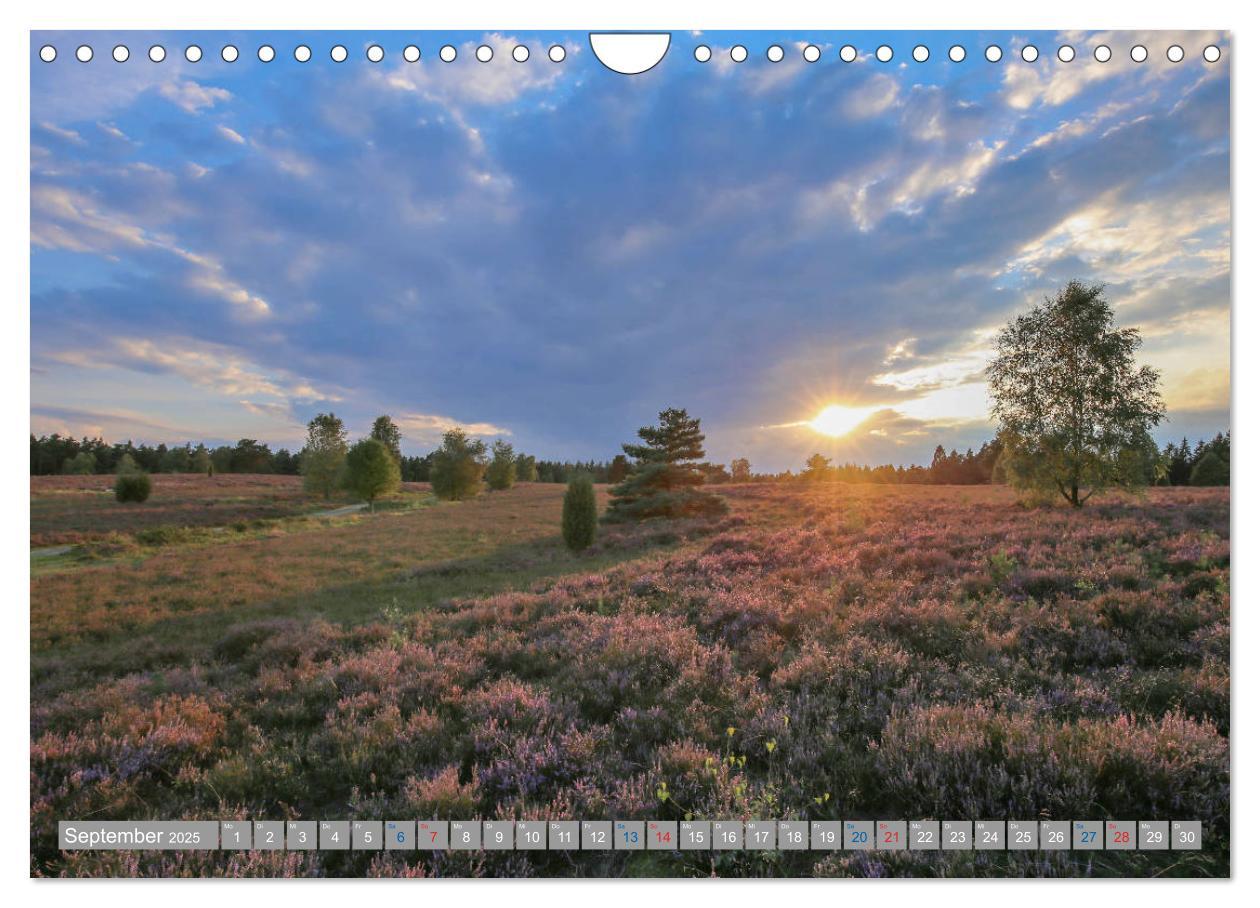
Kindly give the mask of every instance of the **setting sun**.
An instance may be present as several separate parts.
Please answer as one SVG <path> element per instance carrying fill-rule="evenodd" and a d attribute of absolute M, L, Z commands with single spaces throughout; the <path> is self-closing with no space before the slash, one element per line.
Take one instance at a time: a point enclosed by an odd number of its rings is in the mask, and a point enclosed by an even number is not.
<path fill-rule="evenodd" d="M 808 423 L 810 427 L 821 434 L 836 437 L 842 436 L 848 433 L 858 426 L 871 412 L 866 409 L 851 408 L 838 405 L 829 405 L 820 411 L 816 417 Z"/>

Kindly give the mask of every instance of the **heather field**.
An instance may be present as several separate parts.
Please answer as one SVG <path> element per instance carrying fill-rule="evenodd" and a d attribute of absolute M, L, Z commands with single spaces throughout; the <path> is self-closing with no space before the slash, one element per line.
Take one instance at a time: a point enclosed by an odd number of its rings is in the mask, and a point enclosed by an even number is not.
<path fill-rule="evenodd" d="M 94 490 L 108 478 L 32 480 L 32 545 L 83 540 L 83 548 L 33 569 L 31 584 L 31 872 L 39 875 L 464 876 L 1223 876 L 1229 873 L 1229 489 L 1154 489 L 1145 498 L 1109 497 L 1080 510 L 1021 507 L 1005 487 L 750 484 L 719 487 L 731 510 L 722 518 L 604 527 L 594 548 L 574 556 L 559 541 L 562 485 L 527 484 L 467 501 L 439 503 L 417 486 L 377 513 L 318 519 L 295 478 L 160 477 L 149 504 L 123 508 Z M 1152 853 L 564 853 L 60 853 L 53 848 L 57 819 L 753 818 L 1202 819 L 1204 851 Z"/>

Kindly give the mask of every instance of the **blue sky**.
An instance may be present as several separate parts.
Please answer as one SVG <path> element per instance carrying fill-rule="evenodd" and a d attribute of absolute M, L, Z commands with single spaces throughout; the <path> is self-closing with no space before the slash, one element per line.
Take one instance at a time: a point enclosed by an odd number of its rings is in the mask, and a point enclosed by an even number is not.
<path fill-rule="evenodd" d="M 1229 426 L 1230 310 L 1229 45 L 1219 33 L 674 33 L 668 56 L 649 73 L 627 78 L 602 68 L 582 33 L 33 33 L 31 41 L 32 431 L 155 441 L 259 439 L 295 449 L 312 414 L 332 408 L 358 436 L 384 411 L 401 423 L 407 452 L 424 453 L 454 424 L 544 457 L 608 458 L 662 407 L 683 406 L 703 419 L 712 460 L 748 456 L 757 470 L 797 469 L 814 450 L 847 461 L 924 463 L 937 443 L 964 448 L 991 436 L 981 373 L 995 329 L 1072 277 L 1107 282 L 1121 323 L 1142 329 L 1143 359 L 1161 369 L 1171 418 L 1156 437 L 1210 434 Z M 846 407 L 856 428 L 837 439 L 808 425 L 827 404 Z M 1146 63 L 1132 63 L 1127 49 L 1138 42 L 1151 50 Z M 96 50 L 89 64 L 73 59 L 81 42 Z M 242 49 L 235 64 L 218 57 L 226 43 Z M 1112 47 L 1110 63 L 1091 59 L 1096 44 Z M 1173 42 L 1187 50 L 1180 64 L 1164 58 Z M 334 43 L 350 49 L 344 64 L 328 59 Z M 119 42 L 132 50 L 125 64 L 109 58 Z M 168 49 L 162 64 L 145 56 L 152 43 Z M 1200 56 L 1208 43 L 1224 51 L 1213 65 Z M 708 64 L 692 58 L 697 43 L 713 48 Z M 254 55 L 264 42 L 278 51 L 269 64 Z M 183 59 L 188 43 L 205 50 L 200 63 Z M 1054 59 L 1061 44 L 1077 49 L 1072 63 Z M 438 61 L 442 44 L 459 49 L 454 63 Z M 293 61 L 297 44 L 313 48 L 311 62 Z M 563 64 L 546 57 L 553 43 L 568 49 Z M 964 63 L 947 59 L 952 43 L 968 49 Z M 800 48 L 813 43 L 822 59 L 806 64 Z M 733 44 L 749 48 L 747 62 L 730 62 Z M 38 60 L 42 44 L 58 47 L 54 63 Z M 910 58 L 918 42 L 932 51 L 925 64 Z M 364 59 L 373 42 L 386 51 L 379 64 Z M 765 59 L 769 44 L 786 49 L 782 63 Z M 1005 51 L 997 64 L 983 59 L 990 43 Z M 402 59 L 409 43 L 421 47 L 420 63 Z M 845 43 L 860 51 L 852 64 L 838 58 Z M 887 64 L 873 56 L 883 42 L 895 51 Z M 1019 54 L 1031 42 L 1041 55 L 1029 64 Z M 532 51 L 524 64 L 510 55 L 518 43 Z M 475 59 L 480 44 L 496 51 L 488 64 Z"/>

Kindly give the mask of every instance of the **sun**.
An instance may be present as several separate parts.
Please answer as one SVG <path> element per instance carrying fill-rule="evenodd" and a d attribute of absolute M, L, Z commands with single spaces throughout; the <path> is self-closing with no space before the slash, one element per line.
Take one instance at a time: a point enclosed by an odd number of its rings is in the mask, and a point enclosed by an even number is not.
<path fill-rule="evenodd" d="M 811 428 L 821 434 L 833 437 L 838 437 L 848 434 L 870 415 L 868 410 L 846 407 L 839 405 L 828 405 L 819 412 L 815 418 L 808 423 Z"/>

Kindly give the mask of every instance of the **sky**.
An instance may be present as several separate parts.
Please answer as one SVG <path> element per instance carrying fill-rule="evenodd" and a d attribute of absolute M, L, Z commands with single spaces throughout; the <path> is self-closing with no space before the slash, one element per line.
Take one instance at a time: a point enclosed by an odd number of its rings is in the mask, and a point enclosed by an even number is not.
<path fill-rule="evenodd" d="M 331 409 L 357 437 L 383 412 L 401 425 L 405 453 L 426 453 L 455 425 L 546 459 L 608 459 L 667 406 L 701 417 L 711 461 L 748 457 L 755 471 L 798 470 L 815 450 L 842 462 L 927 463 L 936 444 L 964 449 L 993 436 L 982 372 L 1001 325 L 1074 278 L 1105 283 L 1120 325 L 1142 331 L 1141 362 L 1159 368 L 1169 415 L 1156 440 L 1209 436 L 1230 426 L 1230 47 L 1226 33 L 873 33 L 674 32 L 666 58 L 642 75 L 620 76 L 598 62 L 584 33 L 31 33 L 31 430 L 155 442 L 259 440 L 297 450 L 311 416 Z M 810 424 L 826 405 L 842 406 L 846 434 L 831 438 Z M 1145 63 L 1129 59 L 1135 43 L 1150 49 Z M 95 48 L 90 63 L 74 59 L 82 43 Z M 241 49 L 235 63 L 219 58 L 225 44 Z M 1186 49 L 1180 63 L 1165 58 L 1171 43 Z M 126 63 L 110 57 L 116 43 L 131 49 Z M 349 49 L 345 63 L 329 59 L 333 44 Z M 1106 64 L 1092 58 L 1098 44 L 1113 49 Z M 293 59 L 298 44 L 313 49 L 308 63 Z M 162 63 L 147 58 L 151 44 L 167 49 Z M 276 48 L 270 63 L 255 56 L 263 43 Z M 200 62 L 185 60 L 187 45 L 203 48 Z M 1220 47 L 1219 62 L 1203 60 L 1206 45 Z"/>

